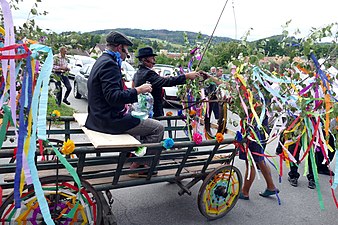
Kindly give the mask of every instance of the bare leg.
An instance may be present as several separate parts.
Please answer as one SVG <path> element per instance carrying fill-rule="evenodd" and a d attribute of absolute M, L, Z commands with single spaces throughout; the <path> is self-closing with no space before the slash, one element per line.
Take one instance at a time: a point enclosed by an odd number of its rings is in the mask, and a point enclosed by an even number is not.
<path fill-rule="evenodd" d="M 273 182 L 273 179 L 272 179 L 270 167 L 268 166 L 264 160 L 261 161 L 257 163 L 260 169 L 265 180 L 267 185 L 267 189 L 271 191 L 273 191 L 275 190 L 275 186 Z"/>
<path fill-rule="evenodd" d="M 250 196 L 249 195 L 249 192 L 255 178 L 256 173 L 254 167 L 255 166 L 251 166 L 250 171 L 250 176 L 248 180 L 247 177 L 248 179 L 248 174 L 249 170 L 248 172 L 249 164 L 247 160 L 246 161 L 246 170 L 244 179 L 244 183 L 242 189 L 242 194 L 246 197 Z"/>

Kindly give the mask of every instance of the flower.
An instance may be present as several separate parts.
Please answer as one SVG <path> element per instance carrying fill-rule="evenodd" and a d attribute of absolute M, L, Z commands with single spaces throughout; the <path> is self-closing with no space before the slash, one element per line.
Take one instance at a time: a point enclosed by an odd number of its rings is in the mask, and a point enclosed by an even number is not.
<path fill-rule="evenodd" d="M 166 113 L 166 116 L 172 116 L 173 114 L 173 112 L 169 111 Z"/>
<path fill-rule="evenodd" d="M 192 110 L 189 111 L 189 115 L 192 117 L 196 115 L 196 111 L 192 109 Z"/>
<path fill-rule="evenodd" d="M 189 54 L 194 55 L 199 48 L 197 47 L 196 47 L 189 52 L 191 53 Z"/>
<path fill-rule="evenodd" d="M 177 116 L 182 116 L 183 115 L 183 111 L 182 110 L 178 110 L 177 114 L 179 115 Z"/>
<path fill-rule="evenodd" d="M 168 138 L 164 140 L 162 145 L 165 149 L 169 149 L 173 147 L 174 145 L 174 140 L 172 138 Z"/>
<path fill-rule="evenodd" d="M 197 122 L 195 121 L 194 120 L 191 124 L 191 126 L 193 129 L 197 127 Z"/>
<path fill-rule="evenodd" d="M 216 136 L 216 140 L 219 144 L 220 143 L 224 140 L 224 137 L 222 133 L 217 133 Z"/>
<path fill-rule="evenodd" d="M 51 115 L 52 117 L 56 117 L 57 118 L 61 116 L 61 113 L 57 110 L 53 110 L 52 114 Z"/>
<path fill-rule="evenodd" d="M 69 139 L 66 141 L 65 141 L 62 147 L 61 152 L 66 155 L 67 155 L 71 154 L 74 150 L 75 149 L 75 145 L 73 141 Z"/>
<path fill-rule="evenodd" d="M 198 145 L 202 143 L 202 137 L 200 133 L 194 133 L 193 136 L 193 141 Z"/>

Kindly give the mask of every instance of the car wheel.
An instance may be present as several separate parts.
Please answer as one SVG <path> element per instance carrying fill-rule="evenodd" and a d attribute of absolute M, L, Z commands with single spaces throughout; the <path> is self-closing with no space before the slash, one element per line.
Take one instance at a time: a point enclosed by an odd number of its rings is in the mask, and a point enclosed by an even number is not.
<path fill-rule="evenodd" d="M 77 99 L 81 99 L 81 95 L 78 90 L 78 85 L 75 81 L 74 83 L 74 97 Z"/>

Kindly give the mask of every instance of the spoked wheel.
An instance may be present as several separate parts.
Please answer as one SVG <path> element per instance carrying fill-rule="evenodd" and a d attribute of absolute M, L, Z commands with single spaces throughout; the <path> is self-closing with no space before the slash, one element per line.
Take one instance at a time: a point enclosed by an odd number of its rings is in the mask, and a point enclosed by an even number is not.
<path fill-rule="evenodd" d="M 228 165 L 224 165 L 219 167 L 212 172 L 205 178 L 203 183 L 199 191 L 198 198 L 198 206 L 201 213 L 205 217 L 210 220 L 214 220 L 222 217 L 226 215 L 235 205 L 238 199 L 239 195 L 242 185 L 242 176 L 240 172 L 236 167 Z"/>
<path fill-rule="evenodd" d="M 88 182 L 81 180 L 82 187 L 79 194 L 78 189 L 71 176 L 59 175 L 61 176 L 49 176 L 41 178 L 40 180 L 44 195 L 47 201 L 51 217 L 55 224 L 95 224 L 100 225 L 102 218 L 102 205 L 98 194 Z M 15 208 L 14 199 L 14 193 L 10 194 L 0 207 L 0 220 L 1 224 L 45 224 L 33 186 L 31 185 L 25 187 L 21 196 L 21 208 Z M 75 209 L 71 212 L 74 207 Z"/>

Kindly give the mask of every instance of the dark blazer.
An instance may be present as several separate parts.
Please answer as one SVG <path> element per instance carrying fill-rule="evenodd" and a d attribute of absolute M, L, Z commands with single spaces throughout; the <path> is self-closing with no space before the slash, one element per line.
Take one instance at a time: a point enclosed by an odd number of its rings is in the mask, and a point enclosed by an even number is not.
<path fill-rule="evenodd" d="M 151 93 L 154 99 L 153 112 L 154 110 L 154 117 L 162 116 L 164 115 L 162 103 L 162 87 L 168 87 L 186 83 L 186 79 L 185 75 L 181 75 L 173 77 L 167 77 L 165 78 L 160 76 L 154 71 L 142 65 L 141 65 L 138 70 L 134 75 L 133 81 L 134 80 L 135 87 L 137 87 L 147 82 L 147 81 L 152 84 L 152 91 Z"/>
<path fill-rule="evenodd" d="M 136 126 L 140 123 L 139 119 L 133 117 L 129 114 L 124 114 L 125 104 L 137 102 L 137 93 L 136 89 L 130 89 L 124 90 L 123 85 L 121 70 L 115 58 L 107 53 L 103 53 L 97 60 L 94 65 L 89 76 L 87 84 L 88 90 L 88 116 L 85 125 L 89 129 L 105 133 L 116 134 L 122 133 Z"/>

